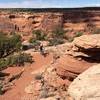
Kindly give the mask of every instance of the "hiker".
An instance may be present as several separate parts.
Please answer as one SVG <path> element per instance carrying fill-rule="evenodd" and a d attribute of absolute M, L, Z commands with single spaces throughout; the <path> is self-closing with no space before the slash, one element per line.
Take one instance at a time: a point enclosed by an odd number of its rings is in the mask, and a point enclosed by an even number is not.
<path fill-rule="evenodd" d="M 44 48 L 43 44 L 40 44 L 40 52 L 45 58 L 47 54 L 46 53 L 44 49 Z"/>
<path fill-rule="evenodd" d="M 43 44 L 40 44 L 40 50 L 41 54 L 44 54 L 44 49 Z"/>

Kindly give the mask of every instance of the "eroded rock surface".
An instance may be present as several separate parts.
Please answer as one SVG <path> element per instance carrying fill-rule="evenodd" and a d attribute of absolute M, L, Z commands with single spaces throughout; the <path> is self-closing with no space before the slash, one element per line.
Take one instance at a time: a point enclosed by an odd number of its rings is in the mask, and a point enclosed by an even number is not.
<path fill-rule="evenodd" d="M 100 51 L 100 34 L 94 34 L 92 35 L 84 35 L 80 37 L 75 38 L 73 42 L 74 45 L 79 48 L 84 50 L 88 50 L 93 51 L 91 50 L 98 51 L 98 48 Z"/>
<path fill-rule="evenodd" d="M 48 33 L 57 26 L 58 26 L 62 27 L 66 32 L 67 30 L 67 34 L 71 35 L 71 36 L 77 32 L 83 32 L 87 34 L 93 32 L 95 27 L 99 29 L 100 27 L 100 18 L 99 16 L 100 10 L 96 10 L 94 7 L 94 10 L 86 10 L 82 9 L 76 10 L 78 9 L 71 10 L 67 10 L 67 9 L 63 11 L 64 10 L 59 11 L 61 10 L 55 9 L 55 12 L 50 11 L 48 10 L 46 11 L 42 9 L 42 13 L 41 10 L 39 13 L 37 10 L 37 12 L 33 10 L 33 12 L 29 12 L 15 11 L 10 10 L 8 11 L 2 9 L 1 11 L 0 9 L 0 31 L 3 32 L 8 32 L 6 33 L 14 32 L 19 33 L 25 36 L 27 36 L 31 35 L 32 31 L 35 30 L 39 29 L 44 31 L 44 32 Z"/>
<path fill-rule="evenodd" d="M 69 87 L 68 92 L 70 96 L 71 96 L 73 100 L 100 100 L 100 64 L 96 65 L 95 65 L 87 70 L 81 74 L 73 81 Z"/>
<path fill-rule="evenodd" d="M 90 35 L 85 35 L 78 37 L 76 37 L 72 43 L 72 45 L 73 45 L 71 50 L 68 52 L 66 53 L 69 54 L 75 57 L 86 57 L 90 59 L 91 58 L 94 60 L 99 60 L 100 59 L 99 55 L 100 57 L 99 51 L 100 53 L 100 35 L 98 34 L 94 34 Z"/>
<path fill-rule="evenodd" d="M 68 87 L 70 84 L 78 75 L 91 66 L 92 65 L 88 63 L 83 61 L 79 61 L 76 59 L 72 57 L 67 55 L 64 55 L 59 58 L 58 58 L 52 62 L 51 63 L 50 65 L 46 66 L 43 70 L 36 73 L 35 72 L 35 76 L 32 82 L 25 88 L 25 92 L 29 94 L 33 94 L 34 96 L 36 95 L 39 100 L 48 100 L 52 98 L 52 99 L 56 100 L 57 98 L 61 100 L 70 100 L 67 91 Z M 32 74 L 34 74 L 33 72 Z M 36 85 L 37 83 L 37 87 Z"/>
<path fill-rule="evenodd" d="M 62 100 L 70 100 L 67 92 L 68 88 L 73 81 L 74 79 L 76 80 L 75 82 L 79 81 L 80 82 L 75 84 L 79 84 L 79 88 L 83 88 L 80 86 L 84 86 L 84 87 L 85 88 L 81 90 L 83 91 L 78 93 L 84 93 L 84 90 L 86 94 L 91 90 L 89 98 L 92 94 L 92 91 L 89 87 L 88 89 L 89 84 L 90 86 L 94 85 L 93 87 L 95 88 L 96 85 L 95 85 L 96 79 L 99 79 L 99 77 L 97 73 L 99 70 L 97 72 L 95 71 L 92 72 L 94 73 L 96 72 L 96 76 L 92 78 L 95 80 L 95 81 L 93 81 L 91 77 L 88 82 L 88 78 L 92 75 L 88 75 L 86 72 L 84 78 L 82 76 L 82 80 L 87 79 L 81 83 L 81 78 L 79 74 L 84 73 L 88 68 L 97 63 L 95 61 L 91 63 L 86 60 L 83 59 L 79 60 L 79 59 L 74 57 L 74 56 L 69 53 L 71 53 L 75 54 L 77 51 L 78 55 L 81 52 L 85 55 L 85 52 L 82 51 L 87 50 L 90 52 L 93 52 L 98 54 L 100 53 L 96 51 L 100 49 L 99 44 L 99 37 L 100 35 L 83 35 L 83 36 L 76 38 L 73 43 L 67 43 L 60 45 L 59 45 L 55 47 L 47 47 L 46 50 L 53 53 L 53 61 L 41 71 L 39 73 L 38 79 L 36 77 L 33 81 L 33 83 L 37 80 L 40 80 L 36 82 L 38 83 L 33 84 L 31 84 L 25 88 L 30 90 L 28 92 L 25 90 L 27 93 L 30 93 L 34 95 L 35 93 L 39 93 L 37 94 L 37 98 L 42 99 L 48 99 L 53 97 L 54 98 L 60 96 L 58 97 Z M 41 85 L 37 91 L 35 88 L 35 84 L 41 84 Z M 85 95 L 83 95 L 82 98 L 82 100 L 87 100 L 89 99 L 84 99 Z M 87 41 L 86 37 L 90 38 Z M 88 55 L 90 56 L 91 53 L 88 54 L 88 51 L 87 54 Z M 78 45 L 77 47 L 75 43 L 79 44 Z M 72 93 L 74 93 L 72 89 L 74 88 L 71 89 Z M 81 100 L 80 97 L 79 99 L 75 99 L 77 100 Z M 81 39 L 85 41 L 82 41 L 79 39 L 83 38 Z M 90 42 L 94 40 L 94 43 Z M 80 78 L 78 78 L 77 80 L 78 74 Z M 97 86 L 99 90 L 98 84 L 97 82 Z M 85 89 L 86 87 L 87 91 L 86 93 Z M 81 42 L 79 43 L 78 39 Z M 74 100 L 72 97 L 71 100 Z M 78 91 L 76 86 L 76 90 Z M 69 95 L 73 96 L 72 94 Z M 81 51 L 80 49 L 80 48 L 82 49 Z M 94 56 L 92 55 L 91 55 L 92 57 Z M 87 85 L 84 85 L 85 83 Z M 74 97 L 76 95 L 75 93 Z M 92 100 L 94 98 L 93 96 Z M 75 41 L 77 40 L 78 42 Z M 91 72 L 90 69 L 89 71 Z M 77 93 L 79 92 L 74 92 Z M 98 41 L 98 45 L 97 43 Z M 79 53 L 79 49 L 80 51 Z M 88 59 L 90 59 L 89 57 Z M 93 82 L 91 82 L 92 80 Z M 80 96 L 79 94 L 78 96 Z M 97 100 L 99 100 L 98 98 Z M 86 78 L 85 77 L 86 75 Z"/>

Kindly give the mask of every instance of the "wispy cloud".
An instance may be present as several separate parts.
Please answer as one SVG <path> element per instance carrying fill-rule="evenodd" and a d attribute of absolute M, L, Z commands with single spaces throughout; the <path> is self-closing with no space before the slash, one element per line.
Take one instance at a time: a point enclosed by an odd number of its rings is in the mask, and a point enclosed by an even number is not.
<path fill-rule="evenodd" d="M 94 2 L 96 3 L 92 2 L 90 3 L 91 2 L 87 3 L 85 2 L 88 0 L 83 0 L 85 1 L 81 0 L 83 1 L 79 0 L 73 0 L 75 1 L 71 0 L 70 1 L 68 0 L 17 0 L 19 1 L 7 2 L 0 2 L 0 8 L 51 8 L 56 7 L 57 8 L 64 7 L 62 8 L 71 7 L 77 7 L 92 6 L 100 6 L 100 2 Z M 5 1 L 9 1 L 11 0 L 7 0 Z M 98 1 L 100 0 L 96 0 L 94 1 Z M 80 2 L 78 1 L 82 1 Z"/>
<path fill-rule="evenodd" d="M 49 8 L 56 7 L 63 7 L 60 5 L 58 5 L 45 2 L 41 2 L 40 0 L 39 1 L 25 0 L 21 1 L 23 2 L 12 2 L 4 3 L 0 3 L 0 8 L 46 8 L 51 7 Z"/>
<path fill-rule="evenodd" d="M 0 8 L 28 8 L 26 7 L 31 8 L 40 7 L 41 5 L 41 4 L 37 2 L 35 3 L 31 0 L 24 0 L 20 2 L 10 2 L 4 3 L 0 3 Z"/>

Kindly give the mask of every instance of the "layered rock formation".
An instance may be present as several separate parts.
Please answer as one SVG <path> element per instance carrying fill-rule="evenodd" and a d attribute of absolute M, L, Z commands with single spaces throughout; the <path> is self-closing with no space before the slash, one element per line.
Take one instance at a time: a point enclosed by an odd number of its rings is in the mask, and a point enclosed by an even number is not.
<path fill-rule="evenodd" d="M 70 53 L 74 56 L 79 57 L 79 56 L 82 57 L 88 57 L 89 59 L 89 57 L 95 60 L 98 59 L 100 59 L 99 55 L 100 57 L 99 51 L 100 53 L 100 35 L 98 34 L 94 34 L 90 35 L 84 35 L 77 38 L 76 37 L 72 44 L 73 45 L 72 50 Z"/>
<path fill-rule="evenodd" d="M 29 35 L 30 32 L 31 34 L 33 30 L 41 29 L 42 30 L 46 32 L 48 32 L 55 27 L 59 25 L 59 26 L 63 26 L 61 25 L 62 23 L 62 14 L 58 13 L 34 13 L 34 12 L 30 14 L 29 12 L 25 13 L 26 12 L 22 13 L 22 12 L 17 13 L 15 12 L 11 13 L 5 12 L 1 12 L 0 15 L 0 31 L 7 32 L 12 32 L 27 33 Z"/>
<path fill-rule="evenodd" d="M 29 35 L 29 33 L 31 34 L 33 30 L 41 29 L 47 33 L 51 31 L 51 30 L 57 26 L 61 27 L 66 31 L 70 33 L 70 34 L 78 31 L 82 31 L 90 33 L 94 28 L 100 28 L 100 10 L 96 10 L 95 8 L 91 10 L 91 9 L 84 10 L 84 8 L 82 9 L 65 9 L 66 10 L 55 9 L 54 13 L 53 11 L 48 9 L 46 12 L 45 9 L 41 12 L 35 11 L 33 8 L 33 11 L 29 12 L 30 11 L 25 12 L 19 11 L 5 10 L 1 10 L 0 13 L 0 31 L 7 32 L 13 32 L 22 33 L 26 33 L 26 35 Z"/>
<path fill-rule="evenodd" d="M 72 98 L 72 100 L 100 100 L 100 64 L 99 64 L 97 65 L 96 65 L 90 68 L 81 74 L 73 81 L 69 87 L 68 92 Z"/>
<path fill-rule="evenodd" d="M 30 93 L 35 96 L 36 95 L 39 100 L 50 100 L 48 99 L 55 100 L 95 100 L 99 100 L 100 96 L 100 92 L 99 79 L 99 70 L 100 64 L 95 66 L 95 64 L 100 63 L 100 59 L 99 58 L 99 62 L 95 61 L 97 60 L 90 61 L 92 62 L 85 60 L 81 59 L 81 60 L 78 59 L 73 56 L 77 52 L 78 55 L 82 54 L 84 54 L 80 56 L 88 57 L 89 60 L 91 60 L 91 58 L 89 56 L 96 58 L 91 54 L 93 53 L 97 55 L 98 55 L 97 58 L 99 57 L 99 52 L 96 52 L 100 50 L 99 39 L 99 34 L 95 35 L 84 35 L 80 37 L 78 37 L 71 43 L 67 43 L 53 47 L 46 48 L 48 51 L 53 53 L 54 58 L 53 62 L 40 71 L 39 70 L 35 76 L 36 76 L 29 86 L 25 88 L 25 92 L 30 94 Z M 86 54 L 85 54 L 84 50 L 87 50 Z M 34 88 L 34 86 L 36 87 L 38 88 Z M 88 54 L 87 55 L 87 56 L 84 55 Z M 72 52 L 72 56 L 71 54 Z M 94 67 L 91 67 L 92 66 Z M 81 74 L 82 73 L 84 74 Z M 82 75 L 79 75 L 80 74 Z"/>

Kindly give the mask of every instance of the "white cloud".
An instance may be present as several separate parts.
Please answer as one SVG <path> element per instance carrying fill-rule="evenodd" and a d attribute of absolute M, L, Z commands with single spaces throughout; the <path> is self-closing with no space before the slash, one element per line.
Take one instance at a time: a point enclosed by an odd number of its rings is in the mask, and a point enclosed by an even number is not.
<path fill-rule="evenodd" d="M 35 2 L 34 4 L 34 1 L 30 0 L 24 0 L 20 2 L 12 2 L 4 3 L 0 3 L 0 8 L 32 8 L 41 7 L 41 6 L 40 2 Z"/>
<path fill-rule="evenodd" d="M 52 8 L 57 7 L 59 8 L 64 7 L 78 7 L 91 6 L 99 6 L 100 8 L 100 4 L 96 3 L 98 4 L 83 4 L 79 5 L 76 3 L 77 4 L 69 3 L 71 4 L 66 4 L 60 5 L 62 4 L 56 4 L 52 2 L 51 3 L 49 2 L 43 2 L 43 0 L 22 0 L 19 2 L 15 1 L 17 2 L 0 3 L 0 8 L 50 8 L 54 7 Z"/>

